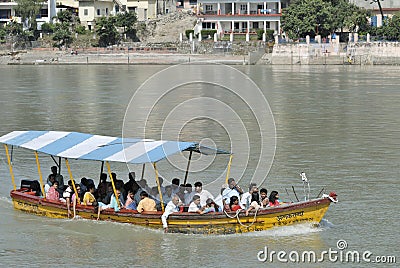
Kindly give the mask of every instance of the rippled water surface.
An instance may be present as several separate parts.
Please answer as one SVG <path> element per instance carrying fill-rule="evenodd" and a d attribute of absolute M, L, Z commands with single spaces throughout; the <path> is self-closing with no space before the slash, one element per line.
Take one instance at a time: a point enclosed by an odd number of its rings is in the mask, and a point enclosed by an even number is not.
<path fill-rule="evenodd" d="M 253 80 L 268 101 L 276 127 L 276 150 L 271 170 L 267 159 L 262 159 L 261 164 L 265 162 L 265 176 L 254 177 L 270 190 L 277 189 L 285 202 L 295 198 L 291 190 L 293 184 L 300 199 L 304 196 L 299 172 L 306 171 L 311 185 L 311 197 L 316 196 L 322 188 L 338 193 L 339 203 L 332 205 L 318 229 L 306 225 L 290 226 L 258 233 L 223 236 L 211 236 L 168 234 L 129 225 L 81 220 L 50 219 L 26 214 L 13 210 L 9 192 L 12 188 L 4 151 L 0 150 L 0 171 L 2 179 L 0 190 L 0 265 L 7 267 L 44 267 L 57 265 L 61 267 L 125 267 L 129 266 L 148 267 L 187 267 L 191 266 L 214 267 L 294 266 L 277 261 L 261 263 L 257 259 L 257 253 L 267 246 L 270 251 L 310 251 L 321 252 L 330 248 L 337 250 L 336 242 L 340 239 L 347 241 L 348 250 L 370 251 L 375 255 L 393 255 L 399 257 L 399 217 L 398 208 L 400 145 L 400 67 L 293 66 L 289 67 L 251 66 L 235 67 Z M 134 127 L 146 124 L 146 135 L 157 139 L 166 128 L 177 128 L 181 139 L 210 142 L 235 152 L 231 174 L 245 187 L 254 174 L 263 140 L 257 116 L 269 117 L 248 104 L 244 99 L 219 85 L 200 83 L 181 85 L 173 92 L 162 96 L 163 81 L 159 81 L 159 86 L 148 89 L 145 93 L 158 99 L 156 105 L 147 98 L 141 99 L 137 107 L 127 109 L 133 94 L 151 76 L 167 67 L 161 66 L 0 66 L 0 136 L 14 130 L 52 130 L 75 131 L 120 137 L 124 124 L 133 133 L 143 133 Z M 197 172 L 202 168 L 200 159 L 194 158 L 193 168 L 196 172 L 189 176 L 189 180 L 204 180 L 216 195 L 220 180 L 213 181 L 214 176 L 223 178 L 227 162 L 226 158 L 212 160 L 206 173 Z M 17 183 L 23 178 L 37 179 L 37 171 L 32 151 L 14 150 L 13 157 Z M 99 163 L 71 161 L 75 177 L 89 176 L 96 179 L 99 172 Z M 190 113 L 181 105 L 192 98 L 201 98 L 189 111 L 218 115 L 218 121 L 203 116 L 182 122 L 180 116 Z M 162 175 L 169 179 L 177 169 L 181 172 L 177 177 L 184 178 L 183 168 L 166 163 L 159 163 Z M 344 265 L 340 261 L 332 262 L 326 260 L 318 264 L 298 263 L 303 267 L 330 267 Z M 47 174 L 52 163 L 51 159 L 41 156 L 42 172 Z M 123 180 L 128 171 L 126 166 L 114 164 L 113 168 Z M 144 174 L 150 185 L 154 185 L 152 172 L 149 167 Z M 213 74 L 199 72 L 199 81 L 207 81 Z M 231 107 L 236 116 L 232 117 L 223 109 L 223 105 Z M 345 263 L 350 267 L 365 267 L 369 264 Z M 142 109 L 152 110 L 147 118 L 142 118 Z M 181 69 L 174 75 L 185 78 L 185 68 Z M 239 78 L 222 75 L 216 71 L 215 75 L 230 80 Z M 221 106 L 210 104 L 209 99 L 221 101 Z M 139 175 L 141 167 L 133 167 Z M 275 133 L 271 127 L 266 133 Z"/>

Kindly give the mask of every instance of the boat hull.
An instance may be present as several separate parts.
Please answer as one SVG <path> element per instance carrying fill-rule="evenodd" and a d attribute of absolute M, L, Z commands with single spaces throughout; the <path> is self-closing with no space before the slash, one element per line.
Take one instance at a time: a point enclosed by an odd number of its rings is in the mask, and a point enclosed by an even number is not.
<path fill-rule="evenodd" d="M 276 207 L 269 208 L 252 213 L 247 216 L 243 212 L 237 213 L 233 212 L 229 213 L 210 213 L 202 215 L 184 212 L 171 214 L 168 219 L 168 231 L 176 233 L 221 234 L 225 234 L 242 233 L 267 230 L 274 227 L 285 226 L 300 223 L 308 222 L 312 224 L 318 224 L 321 220 L 328 209 L 332 201 L 328 198 L 321 198 L 313 200 L 290 204 L 286 204 Z M 20 190 L 15 190 L 10 193 L 13 203 L 15 209 L 41 216 L 53 218 L 68 218 L 67 207 L 65 203 L 54 201 L 49 201 Z M 162 229 L 162 225 L 161 218 L 162 212 L 140 214 L 135 211 L 122 209 L 119 213 L 109 209 L 101 212 L 100 220 L 128 223 L 156 229 Z M 94 208 L 90 206 L 77 205 L 77 214 L 80 218 L 97 220 L 97 214 Z"/>

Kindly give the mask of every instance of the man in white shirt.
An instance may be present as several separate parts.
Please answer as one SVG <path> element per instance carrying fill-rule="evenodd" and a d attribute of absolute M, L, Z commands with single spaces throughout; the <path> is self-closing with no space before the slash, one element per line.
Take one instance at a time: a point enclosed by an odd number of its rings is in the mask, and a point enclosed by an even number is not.
<path fill-rule="evenodd" d="M 243 194 L 240 201 L 242 207 L 245 207 L 243 208 L 248 209 L 251 203 L 251 197 L 252 193 L 258 191 L 258 189 L 256 185 L 256 183 L 250 183 L 249 187 L 249 191 Z"/>
<path fill-rule="evenodd" d="M 194 184 L 195 188 L 195 194 L 199 196 L 200 198 L 200 203 L 201 207 L 205 206 L 206 205 L 206 201 L 209 197 L 210 198 L 214 200 L 214 198 L 213 196 L 209 191 L 202 189 L 202 183 L 198 181 Z"/>
<path fill-rule="evenodd" d="M 179 212 L 180 211 L 179 207 L 180 201 L 178 196 L 176 195 L 174 195 L 172 199 L 167 205 L 165 208 L 165 210 L 161 217 L 163 225 L 164 231 L 166 233 L 168 232 L 168 228 L 167 219 L 170 214 L 175 212 Z"/>
<path fill-rule="evenodd" d="M 222 191 L 222 199 L 225 200 L 225 203 L 228 204 L 230 203 L 230 198 L 233 196 L 237 196 L 240 201 L 240 195 L 243 194 L 243 190 L 241 189 L 239 185 L 238 186 L 233 178 L 229 178 L 228 181 L 228 187 Z"/>

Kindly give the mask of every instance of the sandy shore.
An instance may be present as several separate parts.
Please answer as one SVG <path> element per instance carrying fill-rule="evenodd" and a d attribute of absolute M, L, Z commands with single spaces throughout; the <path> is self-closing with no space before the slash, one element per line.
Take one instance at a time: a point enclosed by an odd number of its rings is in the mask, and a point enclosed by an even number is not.
<path fill-rule="evenodd" d="M 71 51 L 47 50 L 29 50 L 27 51 L 19 51 L 11 53 L 12 52 L 6 51 L 0 52 L 0 64 L 17 65 L 30 65 L 34 64 L 38 65 L 49 64 L 74 64 L 78 65 L 85 64 L 154 64 L 179 64 L 191 62 L 209 62 L 226 64 L 241 65 L 247 63 L 247 57 L 241 56 L 236 56 L 225 54 L 210 55 L 196 54 L 160 53 L 145 52 L 141 53 L 136 52 L 134 53 L 126 51 L 110 51 L 102 50 L 78 51 L 78 54 L 71 54 Z"/>

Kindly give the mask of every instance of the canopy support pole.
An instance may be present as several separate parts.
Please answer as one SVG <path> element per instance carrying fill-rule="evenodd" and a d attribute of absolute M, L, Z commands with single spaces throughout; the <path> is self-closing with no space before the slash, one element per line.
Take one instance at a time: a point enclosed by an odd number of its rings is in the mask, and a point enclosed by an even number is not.
<path fill-rule="evenodd" d="M 79 194 L 78 195 L 74 180 L 72 174 L 68 159 L 66 157 L 65 159 L 65 164 L 66 164 L 70 179 L 72 183 L 74 192 L 76 196 L 77 203 L 80 204 L 80 199 L 78 198 Z"/>
<path fill-rule="evenodd" d="M 118 207 L 120 207 L 120 205 L 119 198 L 117 194 L 115 185 L 113 177 L 111 173 L 111 170 L 110 165 L 108 161 L 106 161 L 106 165 L 108 170 L 109 176 L 112 184 L 114 195 L 118 204 Z"/>
<path fill-rule="evenodd" d="M 41 170 L 40 165 L 39 159 L 37 151 L 34 151 L 35 155 L 36 161 L 39 177 L 40 182 L 41 190 L 43 194 L 44 199 L 46 199 L 46 197 L 44 189 L 43 178 Z"/>
<path fill-rule="evenodd" d="M 104 168 L 104 161 L 100 162 L 103 164 L 101 164 L 100 177 L 101 177 L 102 172 L 103 174 Z"/>
<path fill-rule="evenodd" d="M 5 149 L 8 163 L 9 169 L 9 170 L 11 177 L 14 191 L 15 189 L 16 191 L 16 187 L 15 180 L 13 170 L 10 157 L 8 149 L 8 147 L 5 143 L 4 145 Z"/>
<path fill-rule="evenodd" d="M 142 167 L 141 179 L 145 178 L 144 177 L 145 169 L 145 162 Z"/>
<path fill-rule="evenodd" d="M 229 177 L 230 173 L 231 164 L 232 162 L 233 154 L 230 154 L 230 158 L 229 159 L 227 171 L 226 176 L 226 182 L 225 182 L 227 185 Z"/>
<path fill-rule="evenodd" d="M 58 168 L 58 173 L 60 176 L 61 172 L 61 157 L 59 157 Z"/>
<path fill-rule="evenodd" d="M 159 180 L 158 170 L 157 169 L 156 164 L 154 161 L 153 166 L 155 171 L 156 181 L 157 185 L 160 198 L 160 202 L 163 213 L 164 211 L 164 206 L 163 199 L 162 195 L 161 188 Z"/>
<path fill-rule="evenodd" d="M 184 184 L 186 185 L 187 180 L 189 171 L 190 164 L 192 156 L 193 151 L 190 151 L 189 158 L 188 160 L 186 172 L 185 171 Z"/>

